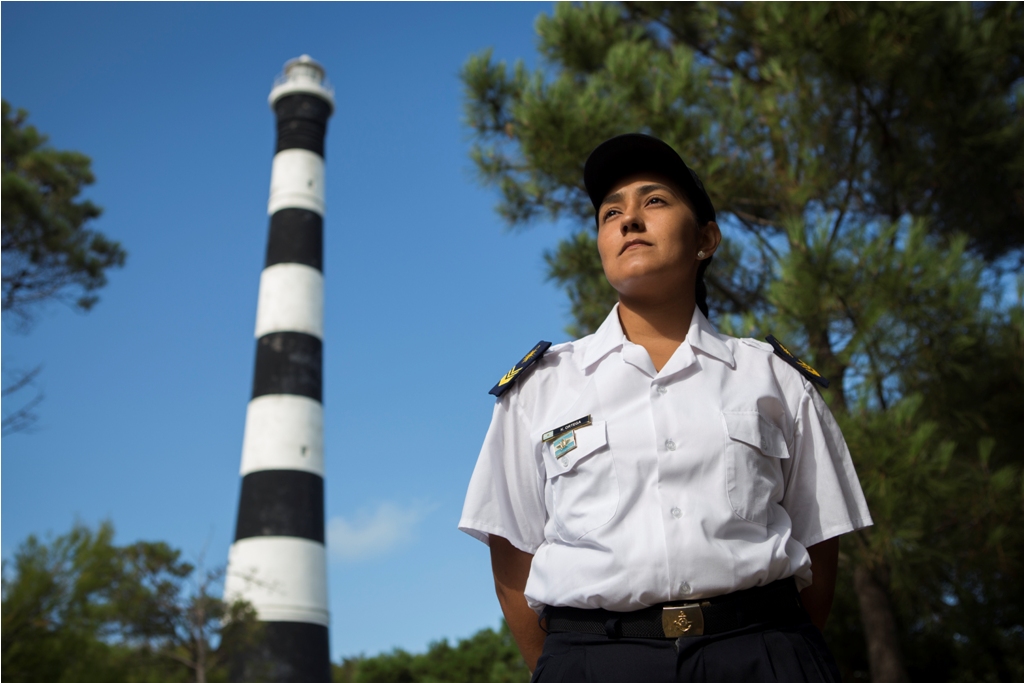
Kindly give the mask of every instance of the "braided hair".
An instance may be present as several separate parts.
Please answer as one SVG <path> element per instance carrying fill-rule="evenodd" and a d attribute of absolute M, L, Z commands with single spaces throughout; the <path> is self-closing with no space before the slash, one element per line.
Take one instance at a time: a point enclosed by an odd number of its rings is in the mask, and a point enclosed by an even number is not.
<path fill-rule="evenodd" d="M 713 258 L 713 256 L 709 256 L 703 260 L 698 267 L 695 293 L 696 305 L 706 318 L 710 318 L 707 300 L 707 286 L 704 279 L 704 274 Z"/>
<path fill-rule="evenodd" d="M 709 255 L 708 257 L 702 260 L 698 267 L 695 286 L 695 293 L 696 305 L 706 318 L 710 319 L 709 310 L 707 300 L 708 290 L 705 281 L 705 272 L 713 259 L 713 255 Z M 698 235 L 702 232 L 708 223 L 714 220 L 713 214 L 710 218 L 707 215 L 698 217 Z"/>

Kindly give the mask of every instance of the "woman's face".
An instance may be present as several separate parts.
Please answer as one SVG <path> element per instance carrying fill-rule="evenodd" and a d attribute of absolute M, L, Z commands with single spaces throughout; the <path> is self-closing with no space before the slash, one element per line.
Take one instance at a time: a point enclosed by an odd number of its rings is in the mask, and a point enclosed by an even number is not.
<path fill-rule="evenodd" d="M 703 249 L 705 260 L 716 249 L 721 237 L 717 224 L 712 222 L 699 226 L 690 201 L 673 181 L 657 173 L 640 173 L 623 179 L 612 188 L 600 206 L 598 214 L 598 247 L 606 277 L 615 290 L 622 296 L 633 298 L 649 298 L 676 297 L 687 291 L 693 291 L 701 258 L 696 254 Z"/>

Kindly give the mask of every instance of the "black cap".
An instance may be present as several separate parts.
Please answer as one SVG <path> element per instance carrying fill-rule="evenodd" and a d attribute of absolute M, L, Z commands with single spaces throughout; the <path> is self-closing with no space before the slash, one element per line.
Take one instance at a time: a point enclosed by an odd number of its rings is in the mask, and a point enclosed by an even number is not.
<path fill-rule="evenodd" d="M 585 164 L 584 173 L 584 183 L 596 211 L 613 186 L 623 178 L 641 172 L 658 172 L 677 182 L 695 206 L 697 219 L 702 224 L 715 219 L 715 210 L 708 195 L 696 173 L 687 166 L 673 148 L 659 139 L 648 135 L 635 133 L 616 136 L 602 143 L 592 151 Z"/>

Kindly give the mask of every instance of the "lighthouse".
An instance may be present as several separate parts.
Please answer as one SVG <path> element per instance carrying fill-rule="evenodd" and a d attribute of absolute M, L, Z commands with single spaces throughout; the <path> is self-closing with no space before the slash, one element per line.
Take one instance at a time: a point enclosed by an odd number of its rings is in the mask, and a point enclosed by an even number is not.
<path fill-rule="evenodd" d="M 233 668 L 232 679 L 237 683 L 256 679 L 284 683 L 330 683 L 325 539 L 322 380 L 323 336 L 323 288 L 324 144 L 327 121 L 334 108 L 333 94 L 320 64 L 306 55 L 287 61 L 268 98 L 276 117 L 276 148 L 272 163 L 269 204 L 269 233 L 264 267 L 260 279 L 255 328 L 256 352 L 252 394 L 247 410 L 241 458 L 241 489 L 234 541 L 230 549 L 225 589 L 226 600 L 242 598 L 253 605 L 263 626 L 259 647 Z"/>

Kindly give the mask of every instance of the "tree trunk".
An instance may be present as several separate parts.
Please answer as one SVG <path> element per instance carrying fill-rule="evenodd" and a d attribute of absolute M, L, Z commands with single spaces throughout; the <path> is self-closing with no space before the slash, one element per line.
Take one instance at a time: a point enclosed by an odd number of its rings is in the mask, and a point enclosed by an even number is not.
<path fill-rule="evenodd" d="M 204 581 L 200 588 L 200 593 L 193 609 L 189 611 L 189 615 L 196 621 L 192 625 L 194 642 L 196 646 L 196 683 L 206 683 L 207 675 L 207 641 L 205 636 L 206 616 L 205 604 L 206 582 Z"/>
<path fill-rule="evenodd" d="M 858 599 L 861 619 L 865 634 L 872 683 L 908 683 L 909 679 L 903 663 L 898 641 L 895 620 L 891 604 L 884 586 L 870 570 L 861 564 L 854 568 L 854 588 Z"/>

